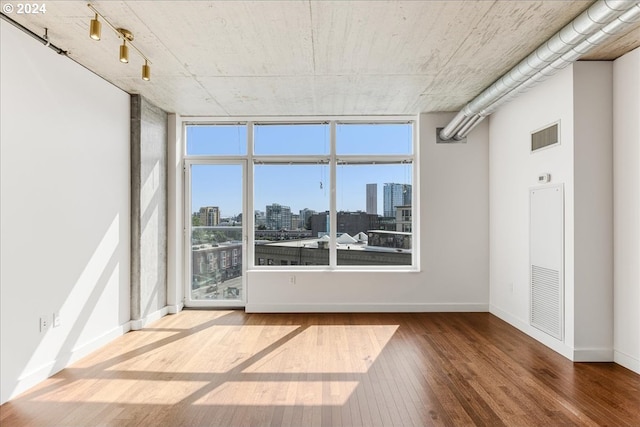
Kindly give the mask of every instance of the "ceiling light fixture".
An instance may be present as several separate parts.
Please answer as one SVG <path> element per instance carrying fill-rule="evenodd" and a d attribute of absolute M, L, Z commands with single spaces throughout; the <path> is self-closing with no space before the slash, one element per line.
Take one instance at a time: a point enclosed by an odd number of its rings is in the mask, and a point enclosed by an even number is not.
<path fill-rule="evenodd" d="M 150 66 L 149 66 L 147 61 L 145 61 L 145 63 L 142 67 L 142 79 L 149 82 L 151 74 L 150 70 Z"/>
<path fill-rule="evenodd" d="M 95 13 L 95 18 L 91 20 L 90 25 L 90 37 L 95 40 L 99 41 L 101 37 L 101 24 L 99 20 L 98 19 L 98 15 L 99 14 Z"/>
<path fill-rule="evenodd" d="M 120 62 L 124 63 L 128 63 L 129 61 L 128 48 L 126 45 L 126 40 L 123 40 L 123 44 L 120 47 L 120 51 L 119 58 Z"/>
<path fill-rule="evenodd" d="M 126 45 L 127 41 L 131 42 L 135 39 L 133 35 L 128 29 L 118 28 L 116 31 L 122 39 L 124 43 L 120 47 L 120 51 L 119 58 L 120 62 L 124 63 L 128 63 L 129 61 L 128 46 Z M 146 62 L 146 57 L 145 60 Z"/>
<path fill-rule="evenodd" d="M 144 63 L 142 67 L 142 79 L 146 81 L 150 80 L 151 73 L 150 66 L 151 62 L 133 43 L 134 37 L 132 32 L 123 28 L 117 28 L 113 25 L 99 12 L 90 3 L 86 5 L 95 13 L 95 18 L 90 21 L 90 37 L 95 40 L 101 40 L 101 23 L 97 18 L 101 18 L 116 34 L 123 41 L 119 51 L 119 59 L 121 63 L 129 63 L 129 45 L 144 59 Z"/>

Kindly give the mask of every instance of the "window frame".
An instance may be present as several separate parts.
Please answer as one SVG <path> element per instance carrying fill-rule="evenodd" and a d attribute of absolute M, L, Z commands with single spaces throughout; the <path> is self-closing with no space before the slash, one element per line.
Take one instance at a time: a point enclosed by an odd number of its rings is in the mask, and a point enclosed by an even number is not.
<path fill-rule="evenodd" d="M 258 265 L 255 255 L 255 221 L 249 220 L 244 226 L 247 251 L 245 263 L 246 271 L 373 271 L 395 271 L 416 272 L 420 271 L 420 208 L 419 204 L 420 184 L 420 174 L 418 134 L 419 116 L 409 115 L 395 115 L 393 116 L 333 116 L 297 117 L 182 117 L 182 164 L 189 160 L 216 161 L 227 160 L 246 160 L 246 211 L 243 217 L 254 218 L 245 214 L 255 212 L 254 199 L 254 165 L 259 164 L 311 164 L 326 163 L 329 167 L 329 230 L 337 230 L 337 211 L 336 189 L 337 168 L 341 164 L 411 163 L 412 207 L 411 230 L 412 238 L 411 265 L 367 265 L 361 266 L 337 265 L 337 235 L 331 232 L 329 243 L 329 265 L 269 265 L 268 261 L 263 265 Z M 284 125 L 309 124 L 329 124 L 329 154 L 293 155 L 254 154 L 254 126 L 262 124 Z M 407 124 L 411 126 L 411 140 L 412 154 L 337 154 L 336 146 L 337 126 L 344 124 Z M 187 127 L 193 125 L 223 125 L 226 124 L 243 125 L 247 127 L 246 155 L 187 155 Z"/>

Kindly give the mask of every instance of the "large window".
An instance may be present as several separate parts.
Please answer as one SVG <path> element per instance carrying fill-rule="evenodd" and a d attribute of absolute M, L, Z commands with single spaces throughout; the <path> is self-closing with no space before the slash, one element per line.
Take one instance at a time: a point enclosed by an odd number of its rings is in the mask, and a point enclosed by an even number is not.
<path fill-rule="evenodd" d="M 231 156 L 246 155 L 247 151 L 247 128 L 246 124 L 203 124 L 199 125 L 189 125 L 186 129 L 186 155 Z"/>
<path fill-rule="evenodd" d="M 297 164 L 293 162 L 284 164 L 278 163 L 255 164 L 254 169 L 255 251 L 255 265 L 262 265 L 260 259 L 272 260 L 271 265 L 329 265 L 329 247 L 320 247 L 316 230 L 315 218 L 320 212 L 329 212 L 329 185 L 328 181 L 329 169 L 328 164 Z"/>
<path fill-rule="evenodd" d="M 413 193 L 413 127 L 411 123 L 337 123 L 336 128 L 336 230 L 334 234 L 337 244 L 337 265 L 364 266 L 413 265 L 412 229 Z M 403 211 L 410 214 L 402 216 Z"/>
<path fill-rule="evenodd" d="M 416 229 L 415 198 L 415 148 L 413 120 L 365 122 L 361 121 L 321 120 L 316 122 L 254 122 L 187 126 L 187 157 L 219 159 L 237 158 L 249 162 L 249 176 L 247 181 L 248 211 L 240 215 L 249 233 L 248 240 L 253 249 L 248 265 L 261 269 L 304 268 L 309 265 L 325 268 L 404 268 L 416 266 L 413 233 Z M 233 263 L 223 258 L 221 263 Z"/>
<path fill-rule="evenodd" d="M 355 163 L 340 162 L 337 167 L 337 213 L 337 265 L 411 265 L 412 252 L 410 227 L 412 220 L 412 179 L 413 170 L 411 162 L 402 162 L 396 163 L 382 160 L 362 163 Z M 409 228 L 402 226 L 409 223 Z"/>
<path fill-rule="evenodd" d="M 185 169 L 190 185 L 187 193 L 189 205 L 185 215 L 191 220 L 185 236 L 189 251 L 186 258 L 190 260 L 190 286 L 186 302 L 191 305 L 203 302 L 208 303 L 217 302 L 238 304 L 243 287 L 243 262 L 242 258 L 243 238 L 243 229 L 242 225 L 244 168 L 242 164 L 227 161 L 207 162 L 190 161 Z"/>
<path fill-rule="evenodd" d="M 330 151 L 329 149 L 330 139 L 329 137 L 330 129 L 329 125 L 325 123 L 301 123 L 293 125 L 289 124 L 271 123 L 254 124 L 254 154 L 258 156 L 263 155 L 284 155 L 288 156 L 307 155 L 328 155 Z"/>

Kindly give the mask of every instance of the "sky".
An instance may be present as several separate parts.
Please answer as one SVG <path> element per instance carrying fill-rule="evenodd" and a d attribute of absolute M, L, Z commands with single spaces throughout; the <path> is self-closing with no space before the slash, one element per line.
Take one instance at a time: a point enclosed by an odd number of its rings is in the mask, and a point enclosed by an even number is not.
<path fill-rule="evenodd" d="M 294 214 L 305 208 L 321 212 L 329 210 L 330 174 L 328 165 L 314 160 L 310 164 L 292 165 L 285 161 L 275 164 L 258 163 L 254 167 L 254 210 L 265 211 L 266 205 L 273 203 L 289 206 Z M 366 183 L 378 183 L 378 214 L 382 214 L 383 204 L 383 183 L 412 183 L 412 166 L 408 164 L 381 164 L 358 165 L 338 164 L 336 194 L 337 210 L 352 211 L 366 211 Z M 192 212 L 197 212 L 203 206 L 220 206 L 221 217 L 237 216 L 242 211 L 242 164 L 237 164 L 192 165 L 191 173 L 192 189 Z M 336 132 L 336 150 L 338 159 L 342 155 L 360 155 L 410 154 L 412 149 L 411 124 L 338 124 Z M 292 155 L 329 157 L 329 126 L 320 124 L 303 125 L 256 125 L 255 130 L 255 156 L 277 156 L 281 158 Z M 221 160 L 245 156 L 247 152 L 247 131 L 244 125 L 200 125 L 187 127 L 187 154 L 213 156 Z"/>

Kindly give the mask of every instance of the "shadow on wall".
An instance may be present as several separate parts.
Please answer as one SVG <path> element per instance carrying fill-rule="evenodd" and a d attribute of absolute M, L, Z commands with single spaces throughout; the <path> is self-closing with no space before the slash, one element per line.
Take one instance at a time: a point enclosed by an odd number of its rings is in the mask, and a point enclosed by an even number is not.
<path fill-rule="evenodd" d="M 127 327 L 128 312 L 123 301 L 128 302 L 128 296 L 121 293 L 127 288 L 121 285 L 128 282 L 129 269 L 128 265 L 123 265 L 123 252 L 127 253 L 128 241 L 123 240 L 128 234 L 126 223 L 122 225 L 120 213 L 116 215 L 102 236 L 95 235 L 94 241 L 100 239 L 98 243 L 93 245 L 93 250 L 77 250 L 74 255 L 68 254 L 67 258 L 71 258 L 83 252 L 92 254 L 87 260 L 80 263 L 67 262 L 61 269 L 76 266 L 77 278 L 71 288 L 67 290 L 53 273 L 46 284 L 55 290 L 55 294 L 47 304 L 49 311 L 40 315 L 48 320 L 49 325 L 32 343 L 30 347 L 24 347 L 25 339 L 12 343 L 5 341 L 8 345 L 12 345 L 16 350 L 2 355 L 13 360 L 3 361 L 13 367 L 5 372 L 17 373 L 16 377 L 12 379 L 3 375 L 3 388 L 7 387 L 5 396 L 9 397 L 54 374 L 103 344 L 106 336 L 115 331 L 120 335 Z M 59 314 L 60 326 L 53 325 L 53 313 Z M 114 310 L 114 304 L 119 304 L 120 310 Z M 61 277 L 72 274 L 68 270 Z M 30 327 L 26 334 L 33 335 Z M 13 336 L 14 340 L 21 337 Z"/>
<path fill-rule="evenodd" d="M 141 212 L 140 219 L 141 223 L 140 240 L 140 317 L 144 318 L 166 305 L 165 297 L 166 277 L 166 234 L 162 232 L 166 227 L 166 215 L 161 215 L 160 206 L 162 202 L 161 185 L 160 161 L 156 161 L 141 187 L 140 198 Z"/>
<path fill-rule="evenodd" d="M 141 96 L 134 94 L 131 98 L 131 159 L 132 247 L 131 290 L 131 320 L 143 320 L 166 307 L 167 255 L 167 113 L 149 102 Z"/>

